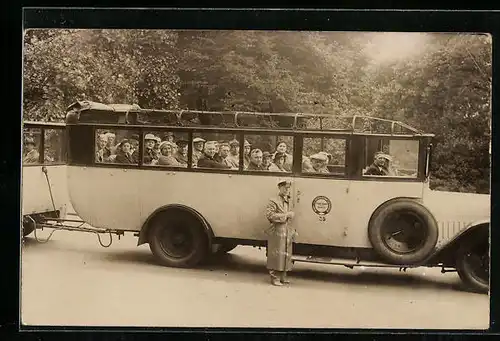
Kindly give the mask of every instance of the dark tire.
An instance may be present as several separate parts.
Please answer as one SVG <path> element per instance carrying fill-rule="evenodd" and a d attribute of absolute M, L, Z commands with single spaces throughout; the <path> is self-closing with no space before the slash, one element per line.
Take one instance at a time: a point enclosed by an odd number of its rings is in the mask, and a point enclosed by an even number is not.
<path fill-rule="evenodd" d="M 32 221 L 28 218 L 23 217 L 22 234 L 23 238 L 28 236 L 29 235 L 34 231 L 35 227 Z"/>
<path fill-rule="evenodd" d="M 239 245 L 235 243 L 225 242 L 223 242 L 217 246 L 217 250 L 213 253 L 216 255 L 223 255 L 228 253 L 234 249 Z"/>
<path fill-rule="evenodd" d="M 473 242 L 464 242 L 459 248 L 456 254 L 456 268 L 460 278 L 468 290 L 479 293 L 487 294 L 489 290 L 489 247 L 488 238 L 486 238 Z"/>
<path fill-rule="evenodd" d="M 438 240 L 439 232 L 437 223 L 431 213 L 423 206 L 417 202 L 410 199 L 401 198 L 387 203 L 381 206 L 374 214 L 370 222 L 368 229 L 369 239 L 372 246 L 377 253 L 386 261 L 392 264 L 405 265 L 416 265 L 424 262 L 431 256 L 435 249 Z"/>
<path fill-rule="evenodd" d="M 208 238 L 201 221 L 195 215 L 183 210 L 173 210 L 162 212 L 152 219 L 149 234 L 149 243 L 151 251 L 161 264 L 172 267 L 180 267 L 184 268 L 197 266 L 208 254 L 209 246 Z"/>

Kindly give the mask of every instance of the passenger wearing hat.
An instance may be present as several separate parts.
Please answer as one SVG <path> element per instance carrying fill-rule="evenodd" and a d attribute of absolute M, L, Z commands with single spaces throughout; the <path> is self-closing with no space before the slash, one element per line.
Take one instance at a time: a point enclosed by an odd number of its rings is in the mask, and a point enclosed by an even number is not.
<path fill-rule="evenodd" d="M 104 162 L 104 153 L 107 142 L 107 137 L 105 133 L 102 133 L 98 135 L 96 143 L 96 159 L 95 161 L 100 163 Z"/>
<path fill-rule="evenodd" d="M 316 153 L 318 154 L 314 154 L 309 157 L 311 161 L 312 169 L 310 172 L 317 173 L 329 173 L 329 171 L 327 167 L 328 158 L 325 154 L 321 153 Z"/>
<path fill-rule="evenodd" d="M 23 158 L 23 164 L 28 164 L 39 163 L 39 159 L 40 157 L 39 153 L 36 149 L 36 144 L 34 138 L 28 136 L 25 140 L 24 150 L 25 148 L 25 154 Z"/>
<path fill-rule="evenodd" d="M 106 145 L 103 152 L 103 157 L 105 161 L 109 161 L 110 157 L 114 155 L 116 155 L 117 150 L 117 146 L 115 146 L 116 136 L 113 132 L 108 132 L 104 135 L 106 135 Z"/>
<path fill-rule="evenodd" d="M 138 156 L 139 150 L 139 135 L 136 134 L 132 134 L 129 140 L 131 145 L 131 151 L 130 151 L 132 159 L 134 160 L 134 163 L 138 163 L 139 159 L 139 154 Z"/>
<path fill-rule="evenodd" d="M 159 147 L 161 154 L 159 157 L 158 164 L 160 165 L 176 167 L 181 167 L 181 165 L 174 156 L 174 143 L 169 141 L 163 141 L 160 145 Z"/>
<path fill-rule="evenodd" d="M 266 209 L 266 218 L 272 224 L 265 232 L 267 236 L 267 262 L 266 266 L 271 277 L 271 284 L 279 286 L 289 282 L 287 278 L 287 272 L 292 269 L 292 263 L 293 243 L 297 235 L 295 229 L 288 224 L 295 215 L 290 209 L 290 192 L 291 180 L 279 179 L 278 184 L 279 192 L 277 196 L 270 199 Z"/>
<path fill-rule="evenodd" d="M 177 142 L 178 149 L 174 156 L 178 162 L 183 166 L 181 167 L 187 167 L 188 161 L 188 142 L 187 140 L 179 139 Z"/>
<path fill-rule="evenodd" d="M 157 157 L 157 156 L 154 150 L 157 139 L 153 134 L 147 134 L 145 135 L 144 140 L 145 142 L 143 154 L 143 163 L 146 165 L 152 164 L 156 163 Z"/>
<path fill-rule="evenodd" d="M 391 169 L 390 164 L 392 161 L 392 157 L 389 155 L 382 152 L 377 152 L 374 156 L 374 161 L 363 174 L 367 175 L 390 176 L 394 175 L 394 173 Z"/>
<path fill-rule="evenodd" d="M 227 158 L 229 162 L 230 162 L 235 165 L 236 165 L 237 168 L 239 168 L 239 142 L 235 139 L 234 139 L 229 142 L 230 152 Z"/>
<path fill-rule="evenodd" d="M 286 157 L 287 157 L 285 153 L 280 153 L 278 152 L 274 154 L 273 161 L 268 170 L 272 172 L 287 172 L 287 171 L 284 167 L 284 165 L 286 161 Z"/>
<path fill-rule="evenodd" d="M 199 159 L 203 156 L 204 144 L 207 141 L 202 138 L 198 137 L 197 137 L 193 139 L 193 148 L 192 159 L 193 167 L 196 167 Z"/>
<path fill-rule="evenodd" d="M 163 140 L 166 141 L 170 142 L 174 142 L 174 133 L 170 131 L 171 132 L 168 132 L 164 134 L 163 135 Z"/>
<path fill-rule="evenodd" d="M 262 166 L 264 170 L 268 170 L 272 163 L 272 155 L 268 151 L 264 151 L 266 152 L 263 152 L 263 157 Z"/>
<path fill-rule="evenodd" d="M 117 150 L 116 156 L 114 160 L 114 162 L 124 164 L 133 164 L 135 163 L 130 152 L 131 150 L 131 145 L 129 140 L 127 139 L 123 139 L 117 146 L 116 150 Z"/>
<path fill-rule="evenodd" d="M 199 159 L 197 165 L 198 168 L 211 168 L 226 169 L 230 169 L 230 167 L 218 162 L 214 159 L 216 148 L 215 141 L 210 141 L 205 143 L 205 149 L 203 155 Z"/>
<path fill-rule="evenodd" d="M 286 171 L 290 172 L 292 167 L 293 161 L 293 155 L 289 153 L 288 152 L 288 146 L 286 142 L 284 141 L 279 141 L 276 145 L 276 152 L 274 153 L 281 153 L 286 155 L 284 167 Z"/>

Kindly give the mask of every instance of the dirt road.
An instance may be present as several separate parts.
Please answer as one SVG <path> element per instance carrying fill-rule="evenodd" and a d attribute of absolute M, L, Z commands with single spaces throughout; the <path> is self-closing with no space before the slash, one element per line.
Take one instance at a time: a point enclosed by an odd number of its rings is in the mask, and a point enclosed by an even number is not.
<path fill-rule="evenodd" d="M 396 270 L 350 269 L 324 265 L 296 264 L 288 287 L 274 287 L 269 284 L 265 269 L 265 252 L 251 247 L 238 247 L 226 256 L 200 269 L 181 269 L 167 268 L 157 265 L 147 245 L 136 247 L 137 239 L 130 235 L 117 240 L 108 248 L 99 247 L 95 235 L 61 231 L 56 231 L 49 243 L 37 244 L 32 233 L 24 242 L 22 254 L 22 319 L 25 324 L 48 325 L 141 326 L 254 327 L 365 328 L 418 328 L 487 329 L 489 321 L 489 296 L 460 291 L 460 282 L 456 273 L 441 274 L 438 269 L 410 269 L 405 273 Z M 39 233 L 39 237 L 45 237 L 50 233 L 46 230 Z"/>

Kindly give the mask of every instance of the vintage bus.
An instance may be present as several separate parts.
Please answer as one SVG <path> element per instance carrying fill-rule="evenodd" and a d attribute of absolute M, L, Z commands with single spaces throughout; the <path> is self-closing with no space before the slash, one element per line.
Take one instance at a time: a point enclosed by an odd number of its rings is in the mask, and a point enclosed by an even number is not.
<path fill-rule="evenodd" d="M 48 123 L 25 121 L 23 127 L 22 170 L 21 186 L 22 190 L 22 232 L 23 238 L 33 232 L 37 223 L 47 217 L 56 218 L 65 218 L 68 200 L 66 178 L 66 148 L 65 125 L 61 123 Z"/>
<path fill-rule="evenodd" d="M 135 105 L 109 105 L 81 100 L 69 106 L 66 118 L 68 145 L 67 185 L 71 204 L 79 216 L 90 225 L 111 231 L 132 232 L 138 237 L 138 246 L 147 242 L 160 264 L 176 267 L 191 267 L 200 264 L 212 254 L 228 252 L 239 245 L 266 246 L 265 230 L 269 224 L 265 217 L 265 208 L 269 198 L 277 194 L 277 179 L 292 178 L 292 205 L 295 217 L 292 223 L 299 233 L 294 247 L 294 261 L 356 266 L 393 267 L 403 269 L 420 266 L 439 267 L 444 271 L 456 271 L 469 289 L 487 292 L 489 287 L 489 236 L 490 196 L 434 191 L 429 189 L 429 165 L 431 161 L 433 135 L 424 133 L 401 122 L 363 116 L 343 117 L 324 115 L 275 113 L 183 111 L 143 109 Z M 380 175 L 372 169 L 386 169 Z"/>

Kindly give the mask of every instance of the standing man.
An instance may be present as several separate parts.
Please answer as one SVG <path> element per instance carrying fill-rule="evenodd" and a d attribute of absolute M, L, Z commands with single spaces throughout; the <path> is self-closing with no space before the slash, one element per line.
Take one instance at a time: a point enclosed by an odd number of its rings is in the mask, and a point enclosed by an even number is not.
<path fill-rule="evenodd" d="M 287 278 L 287 271 L 292 270 L 292 246 L 297 234 L 294 228 L 289 225 L 290 220 L 294 218 L 294 212 L 290 211 L 290 193 L 291 181 L 287 180 L 278 180 L 278 186 L 279 192 L 277 197 L 271 198 L 267 206 L 266 213 L 266 217 L 272 225 L 265 231 L 268 236 L 267 247 L 267 268 L 271 277 L 271 283 L 276 286 L 282 286 L 283 284 L 290 283 Z"/>

